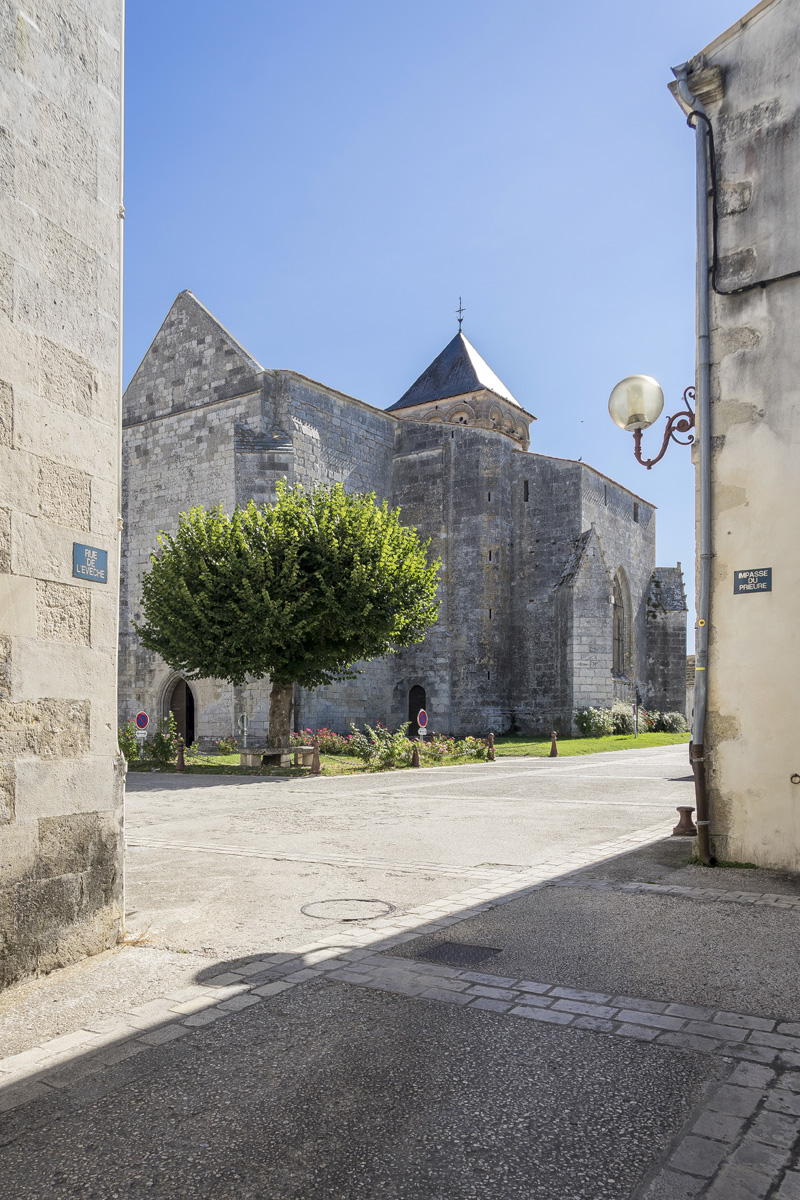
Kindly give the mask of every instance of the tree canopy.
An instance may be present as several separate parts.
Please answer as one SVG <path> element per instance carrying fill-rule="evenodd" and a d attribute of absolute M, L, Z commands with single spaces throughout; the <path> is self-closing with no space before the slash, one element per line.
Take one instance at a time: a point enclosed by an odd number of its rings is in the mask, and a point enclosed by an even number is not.
<path fill-rule="evenodd" d="M 231 515 L 197 506 L 181 516 L 176 534 L 160 533 L 159 546 L 144 577 L 142 599 L 143 623 L 134 625 L 144 645 L 187 678 L 215 677 L 235 684 L 267 675 L 279 689 L 295 683 L 307 689 L 355 676 L 354 664 L 418 642 L 436 619 L 439 562 L 428 563 L 429 542 L 421 542 L 417 530 L 400 524 L 400 510 L 376 503 L 374 495 L 347 493 L 340 484 L 309 490 L 279 482 L 275 504 L 238 506 Z"/>

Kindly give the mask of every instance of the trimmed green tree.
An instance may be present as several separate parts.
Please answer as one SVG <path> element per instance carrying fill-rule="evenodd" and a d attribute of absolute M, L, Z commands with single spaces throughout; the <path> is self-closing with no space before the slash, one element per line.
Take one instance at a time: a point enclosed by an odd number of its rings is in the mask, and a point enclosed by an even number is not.
<path fill-rule="evenodd" d="M 311 688 L 356 676 L 355 664 L 419 642 L 436 619 L 439 562 L 428 563 L 429 542 L 422 543 L 416 529 L 400 524 L 400 510 L 376 503 L 374 495 L 346 493 L 340 484 L 308 490 L 279 483 L 274 505 L 237 507 L 232 514 L 196 507 L 181 515 L 175 536 L 162 532 L 142 586 L 143 623 L 133 624 L 143 644 L 188 679 L 217 678 L 237 685 L 269 675 L 272 683 L 268 743 L 274 746 L 288 746 L 293 685 Z"/>

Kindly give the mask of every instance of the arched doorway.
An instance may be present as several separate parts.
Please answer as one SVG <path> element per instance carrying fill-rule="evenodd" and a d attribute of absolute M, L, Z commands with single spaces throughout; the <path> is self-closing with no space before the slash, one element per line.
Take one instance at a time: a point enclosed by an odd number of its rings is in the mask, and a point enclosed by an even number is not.
<path fill-rule="evenodd" d="M 408 711 L 408 718 L 410 723 L 408 736 L 412 738 L 417 738 L 419 734 L 419 726 L 417 720 L 419 711 L 426 708 L 426 696 L 425 689 L 419 685 L 415 685 L 409 690 Z"/>
<path fill-rule="evenodd" d="M 193 694 L 191 689 L 183 679 L 178 679 L 173 688 L 169 701 L 169 710 L 174 716 L 178 733 L 183 739 L 185 746 L 189 746 L 195 741 L 195 707 Z"/>

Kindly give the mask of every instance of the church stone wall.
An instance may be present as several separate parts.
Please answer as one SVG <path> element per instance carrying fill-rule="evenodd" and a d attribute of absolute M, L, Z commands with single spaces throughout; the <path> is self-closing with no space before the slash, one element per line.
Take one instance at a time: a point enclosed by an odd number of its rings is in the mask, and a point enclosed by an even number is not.
<path fill-rule="evenodd" d="M 617 694 L 627 699 L 647 670 L 646 601 L 654 564 L 654 509 L 584 464 L 524 452 L 500 429 L 403 417 L 379 410 L 290 371 L 262 370 L 189 293 L 181 294 L 126 393 L 126 470 L 133 482 L 126 513 L 123 625 L 123 717 L 143 707 L 157 717 L 165 711 L 173 676 L 157 657 L 143 652 L 129 626 L 158 529 L 176 527 L 179 513 L 193 504 L 270 502 L 278 479 L 305 484 L 341 482 L 347 490 L 370 493 L 400 508 L 403 522 L 417 527 L 442 565 L 439 618 L 422 644 L 357 667 L 357 677 L 310 691 L 296 689 L 294 724 L 346 730 L 351 722 L 397 726 L 408 720 L 409 691 L 421 685 L 433 730 L 454 734 L 501 732 L 511 727 L 527 732 L 570 731 L 576 705 L 610 704 Z M 194 684 L 201 742 L 235 732 L 237 715 L 248 712 L 252 742 L 262 742 L 268 723 L 269 680 L 233 688 L 213 680 Z M 623 578 L 629 627 L 628 677 L 612 676 L 612 579 Z M 179 382 L 185 376 L 198 390 L 197 396 Z"/>
<path fill-rule="evenodd" d="M 294 480 L 309 487 L 316 483 L 342 483 L 347 492 L 375 493 L 376 500 L 391 499 L 392 481 L 392 455 L 397 422 L 396 418 L 290 371 L 269 372 L 267 386 L 275 424 L 291 432 L 294 454 Z M 350 722 L 389 723 L 389 659 L 358 665 L 359 677 L 309 691 L 299 688 L 295 703 L 295 727 L 331 727 L 346 731 Z M 266 710 L 259 710 L 259 729 L 265 730 L 269 699 L 265 694 Z"/>
<path fill-rule="evenodd" d="M 114 0 L 62 4 L 39 0 L 34 6 L 2 4 L 0 53 L 0 597 L 0 987 L 36 970 L 45 971 L 115 944 L 122 922 L 122 798 L 124 763 L 118 751 L 115 727 L 117 590 L 121 185 L 120 98 L 121 4 Z M 107 583 L 73 577 L 73 544 L 107 551 Z"/>
<path fill-rule="evenodd" d="M 646 606 L 652 574 L 655 567 L 655 508 L 589 467 L 582 466 L 582 521 L 584 528 L 594 527 L 599 538 L 610 583 L 616 575 L 620 576 L 625 604 L 627 636 L 625 674 L 630 683 L 618 680 L 612 690 L 611 698 L 632 702 L 636 685 L 643 692 L 648 679 Z M 598 625 L 598 633 L 602 636 L 610 670 L 611 662 L 611 647 L 609 633 L 612 621 L 610 592 L 606 626 Z"/>
<path fill-rule="evenodd" d="M 174 674 L 157 655 L 142 648 L 131 621 L 140 619 L 141 580 L 157 547 L 158 531 L 175 532 L 180 513 L 197 504 L 231 511 L 237 501 L 237 466 L 252 444 L 247 431 L 262 431 L 264 424 L 263 371 L 189 293 L 180 294 L 125 392 L 123 422 L 123 536 L 121 570 L 119 720 L 125 722 L 141 709 L 150 715 L 153 730 L 166 712 Z M 234 719 L 232 689 L 219 681 L 205 680 L 190 684 L 196 699 L 198 737 L 214 738 L 232 732 Z"/>
<path fill-rule="evenodd" d="M 507 727 L 510 611 L 511 537 L 509 461 L 516 452 L 509 439 L 474 428 L 408 423 L 398 433 L 395 466 L 394 503 L 401 507 L 403 521 L 417 526 L 431 541 L 431 555 L 442 559 L 439 620 L 421 645 L 404 650 L 394 658 L 393 719 L 397 722 L 408 718 L 407 696 L 414 683 L 424 687 L 432 729 L 453 733 L 498 732 Z"/>
<path fill-rule="evenodd" d="M 514 531 L 512 586 L 513 612 L 513 662 L 509 700 L 509 722 L 525 732 L 555 730 L 568 733 L 572 719 L 570 642 L 572 626 L 572 599 L 559 585 L 572 558 L 580 533 L 580 471 L 577 465 L 536 455 L 513 455 L 512 461 L 511 507 Z"/>
<path fill-rule="evenodd" d="M 656 568 L 652 578 L 646 608 L 647 639 L 646 643 L 647 663 L 647 676 L 644 697 L 645 708 L 691 715 L 687 705 L 686 682 L 686 634 L 687 606 L 680 563 L 674 568 Z"/>
<path fill-rule="evenodd" d="M 347 492 L 375 492 L 378 502 L 391 494 L 391 466 L 396 418 L 292 372 L 267 372 L 265 388 L 272 405 L 274 423 L 291 435 L 294 447 L 294 480 L 308 486 L 317 483 L 343 483 Z"/>

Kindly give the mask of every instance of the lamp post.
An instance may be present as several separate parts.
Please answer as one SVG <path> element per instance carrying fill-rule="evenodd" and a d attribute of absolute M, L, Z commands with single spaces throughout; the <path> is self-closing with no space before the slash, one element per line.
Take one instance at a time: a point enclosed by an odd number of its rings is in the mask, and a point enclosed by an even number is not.
<path fill-rule="evenodd" d="M 701 315 L 699 328 L 705 331 L 699 338 L 701 353 L 698 360 L 698 377 L 701 399 L 701 437 L 699 442 L 700 490 L 698 609 L 696 648 L 698 680 L 696 687 L 690 746 L 690 756 L 695 782 L 698 846 L 701 859 L 706 866 L 713 866 L 716 861 L 710 847 L 708 799 L 706 789 L 704 734 L 706 708 L 708 641 L 708 602 L 711 551 L 709 434 L 708 428 L 708 270 L 698 267 L 698 310 Z M 634 435 L 634 455 L 637 461 L 649 470 L 663 458 L 671 440 L 681 445 L 689 445 L 695 442 L 695 413 L 691 403 L 696 401 L 696 387 L 687 387 L 683 394 L 684 409 L 668 418 L 660 451 L 653 459 L 643 459 L 641 452 L 642 431 L 653 425 L 663 411 L 664 401 L 663 391 L 655 379 L 645 375 L 633 375 L 620 380 L 609 397 L 609 413 L 616 426 Z M 705 165 L 698 173 L 698 263 L 708 263 L 706 219 Z M 703 144 L 698 144 L 699 161 L 705 162 Z M 682 441 L 676 434 L 686 435 Z"/>
<path fill-rule="evenodd" d="M 643 459 L 641 451 L 642 431 L 652 426 L 661 414 L 664 406 L 664 397 L 662 389 L 655 379 L 646 375 L 632 375 L 621 380 L 613 390 L 609 399 L 609 411 L 612 421 L 623 430 L 634 434 L 634 455 L 637 461 L 649 470 L 663 458 L 671 439 L 680 445 L 690 445 L 694 440 L 694 435 L 689 432 L 695 425 L 695 415 L 691 405 L 695 397 L 695 387 L 687 387 L 683 394 L 684 409 L 668 418 L 661 449 L 653 459 Z M 688 435 L 684 442 L 677 434 Z"/>

